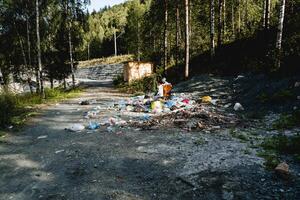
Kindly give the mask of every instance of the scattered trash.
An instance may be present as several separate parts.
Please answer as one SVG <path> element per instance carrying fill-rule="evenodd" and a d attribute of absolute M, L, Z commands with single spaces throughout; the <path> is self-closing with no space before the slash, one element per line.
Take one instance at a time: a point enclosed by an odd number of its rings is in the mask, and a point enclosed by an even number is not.
<path fill-rule="evenodd" d="M 210 96 L 205 96 L 201 98 L 203 104 L 204 103 L 211 103 L 212 99 Z"/>
<path fill-rule="evenodd" d="M 66 150 L 59 150 L 55 151 L 55 154 L 58 154 L 64 152 Z"/>
<path fill-rule="evenodd" d="M 97 102 L 97 100 L 92 100 L 88 103 L 92 104 L 96 104 Z"/>
<path fill-rule="evenodd" d="M 13 126 L 9 126 L 8 129 L 13 129 Z"/>
<path fill-rule="evenodd" d="M 46 135 L 42 135 L 42 136 L 37 137 L 37 139 L 45 139 L 49 136 Z"/>
<path fill-rule="evenodd" d="M 80 104 L 81 105 L 90 105 L 90 102 L 86 100 L 85 101 L 81 101 Z"/>
<path fill-rule="evenodd" d="M 294 88 L 295 87 L 296 88 L 300 86 L 300 82 L 295 82 Z"/>
<path fill-rule="evenodd" d="M 300 100 L 300 96 L 297 96 L 297 100 Z"/>
<path fill-rule="evenodd" d="M 161 83 L 158 86 L 158 94 L 156 94 L 160 97 L 169 97 L 171 96 L 172 84 L 167 82 L 166 79 L 167 78 L 163 78 Z"/>
<path fill-rule="evenodd" d="M 235 111 L 240 111 L 244 110 L 243 106 L 239 103 L 235 103 L 234 108 Z"/>
<path fill-rule="evenodd" d="M 91 130 L 99 129 L 100 128 L 100 124 L 95 122 L 89 122 L 88 129 Z"/>
<path fill-rule="evenodd" d="M 116 131 L 116 129 L 114 127 L 110 126 L 108 128 L 107 126 L 107 131 L 110 133 L 112 133 Z"/>
<path fill-rule="evenodd" d="M 146 121 L 150 120 L 151 117 L 149 115 L 145 114 L 141 117 L 141 120 Z"/>
<path fill-rule="evenodd" d="M 163 105 L 161 101 L 155 101 L 151 103 L 151 109 L 153 113 L 161 113 L 163 110 Z"/>
<path fill-rule="evenodd" d="M 80 132 L 84 130 L 86 128 L 81 124 L 74 124 L 68 128 L 66 129 L 73 132 Z"/>

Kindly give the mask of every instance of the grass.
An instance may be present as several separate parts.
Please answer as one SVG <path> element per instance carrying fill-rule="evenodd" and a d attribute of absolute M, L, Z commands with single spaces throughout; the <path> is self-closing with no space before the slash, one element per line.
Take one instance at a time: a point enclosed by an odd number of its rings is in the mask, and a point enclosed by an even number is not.
<path fill-rule="evenodd" d="M 274 170 L 276 167 L 280 162 L 279 156 L 275 152 L 269 151 L 262 151 L 257 154 L 258 156 L 264 158 L 265 160 L 264 164 L 266 169 L 270 170 Z"/>
<path fill-rule="evenodd" d="M 122 63 L 132 61 L 134 60 L 134 56 L 132 55 L 119 55 L 121 56 L 116 56 L 101 58 L 95 59 L 84 61 L 80 61 L 78 67 L 81 68 L 97 65 L 105 64 L 106 65 L 111 64 Z"/>
<path fill-rule="evenodd" d="M 235 129 L 231 129 L 230 131 L 230 135 L 234 138 L 236 138 L 244 142 L 249 141 L 249 137 L 245 134 L 247 133 L 237 133 Z"/>
<path fill-rule="evenodd" d="M 77 96 L 81 93 L 81 89 L 79 88 L 71 90 L 65 91 L 62 89 L 59 88 L 55 89 L 46 89 L 45 92 L 46 99 L 41 98 L 41 96 L 37 94 L 32 94 L 28 93 L 24 94 L 20 94 L 4 93 L 0 94 L 0 129 L 4 129 L 10 126 L 18 127 L 24 124 L 28 118 L 38 114 L 35 110 L 35 106 L 46 103 L 51 103 L 63 100 L 63 99 L 72 98 Z"/>
<path fill-rule="evenodd" d="M 201 138 L 197 139 L 194 143 L 195 145 L 200 146 L 206 144 L 207 142 L 205 139 Z"/>
<path fill-rule="evenodd" d="M 287 89 L 284 89 L 270 95 L 269 95 L 263 92 L 255 98 L 260 101 L 262 103 L 280 103 L 288 101 L 294 100 L 296 97 L 295 93 L 291 90 Z"/>
<path fill-rule="evenodd" d="M 300 126 L 300 110 L 297 110 L 290 114 L 282 114 L 279 119 L 274 122 L 272 126 L 274 130 L 275 129 L 280 130 L 286 129 L 290 129 L 295 127 Z"/>
<path fill-rule="evenodd" d="M 259 151 L 258 156 L 263 157 L 265 160 L 265 165 L 267 169 L 273 169 L 280 163 L 280 159 L 279 158 L 281 154 L 290 155 L 292 155 L 295 159 L 300 161 L 300 134 L 297 135 L 289 137 L 284 135 L 279 135 L 268 138 L 267 138 L 262 142 L 261 146 L 264 150 L 260 152 Z"/>

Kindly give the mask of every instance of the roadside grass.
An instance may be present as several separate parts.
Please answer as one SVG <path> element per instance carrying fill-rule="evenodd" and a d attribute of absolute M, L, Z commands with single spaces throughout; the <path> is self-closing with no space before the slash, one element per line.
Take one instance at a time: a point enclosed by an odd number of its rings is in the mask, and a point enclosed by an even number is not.
<path fill-rule="evenodd" d="M 97 65 L 104 64 L 106 65 L 111 64 L 122 63 L 132 61 L 134 60 L 134 56 L 132 55 L 119 55 L 121 56 L 116 56 L 101 58 L 95 59 L 84 61 L 80 61 L 78 66 L 79 68 L 83 68 L 85 67 Z"/>
<path fill-rule="evenodd" d="M 293 128 L 299 126 L 300 126 L 300 110 L 296 110 L 290 114 L 282 114 L 279 119 L 274 122 L 272 126 L 273 130 L 274 129 L 280 130 Z"/>
<path fill-rule="evenodd" d="M 60 88 L 54 89 L 45 89 L 45 100 L 40 95 L 36 94 L 32 94 L 28 93 L 24 94 L 0 93 L 0 129 L 4 130 L 11 126 L 15 127 L 19 127 L 23 125 L 29 117 L 34 116 L 38 114 L 36 106 L 41 104 L 52 103 L 66 99 L 73 98 L 77 96 L 81 93 L 82 89 L 78 88 L 66 91 Z"/>
<path fill-rule="evenodd" d="M 268 169 L 274 169 L 280 162 L 280 155 L 290 155 L 300 162 L 300 134 L 297 135 L 289 137 L 284 135 L 278 135 L 263 139 L 265 140 L 261 143 L 261 147 L 264 149 L 262 151 L 258 153 L 258 157 L 259 156 L 265 159 L 265 167 Z"/>
<path fill-rule="evenodd" d="M 296 97 L 296 95 L 294 91 L 289 89 L 284 89 L 272 94 L 268 94 L 264 92 L 257 96 L 256 99 L 260 101 L 262 103 L 280 103 L 290 101 L 295 99 Z"/>

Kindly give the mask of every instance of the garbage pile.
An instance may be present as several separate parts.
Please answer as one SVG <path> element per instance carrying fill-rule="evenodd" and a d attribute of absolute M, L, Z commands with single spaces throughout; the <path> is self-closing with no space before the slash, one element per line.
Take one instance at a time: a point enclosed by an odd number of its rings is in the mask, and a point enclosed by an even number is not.
<path fill-rule="evenodd" d="M 80 125 L 81 124 L 74 125 L 67 129 L 75 132 L 79 132 L 85 129 L 92 130 L 100 129 L 101 127 L 105 128 L 109 132 L 119 132 L 126 128 L 135 128 L 139 130 L 156 129 L 171 128 L 175 127 L 189 131 L 196 130 L 203 130 L 207 131 L 231 127 L 239 123 L 239 119 L 236 114 L 225 112 L 225 109 L 229 108 L 232 104 L 222 105 L 218 100 L 209 96 L 195 97 L 194 94 L 176 93 L 171 93 L 172 85 L 163 80 L 162 84 L 159 85 L 158 92 L 157 94 L 151 93 L 145 95 L 137 96 L 127 99 L 123 99 L 116 102 L 112 102 L 104 107 L 96 106 L 91 110 L 84 113 L 84 117 L 88 122 L 86 126 Z M 233 111 L 240 111 L 244 110 L 243 106 L 239 103 L 236 103 L 233 107 Z M 101 117 L 100 111 L 107 112 L 109 109 L 113 115 L 113 117 Z M 80 105 L 86 105 L 97 104 L 96 100 L 91 101 L 81 101 Z"/>
<path fill-rule="evenodd" d="M 240 122 L 238 118 L 235 114 L 229 114 L 225 115 L 224 108 L 217 106 L 217 101 L 208 96 L 205 96 L 198 99 L 194 99 L 190 96 L 182 93 L 183 94 L 174 94 L 167 99 L 158 97 L 140 96 L 132 98 L 126 102 L 127 101 L 122 101 L 117 104 L 117 108 L 121 111 L 136 112 L 143 112 L 144 114 L 139 119 L 130 121 L 129 120 L 128 125 L 142 129 L 165 128 L 177 127 L 183 129 L 190 131 L 193 130 L 210 130 L 223 128 L 232 126 Z"/>

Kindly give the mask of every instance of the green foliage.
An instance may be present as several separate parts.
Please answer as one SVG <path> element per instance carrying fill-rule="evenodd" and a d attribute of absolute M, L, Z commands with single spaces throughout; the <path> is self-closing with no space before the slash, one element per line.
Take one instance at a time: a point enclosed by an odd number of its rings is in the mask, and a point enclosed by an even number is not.
<path fill-rule="evenodd" d="M 1 93 L 0 96 L 0 128 L 6 128 L 12 125 L 21 125 L 25 122 L 27 118 L 35 114 L 33 107 L 38 104 L 55 102 L 61 100 L 68 98 L 72 98 L 78 96 L 82 90 L 80 88 L 76 88 L 76 89 L 65 91 L 62 89 L 45 89 L 46 99 L 43 99 L 40 95 L 34 94 L 23 94 L 17 95 L 10 93 Z"/>
<path fill-rule="evenodd" d="M 255 98 L 262 103 L 280 103 L 290 101 L 295 99 L 296 97 L 296 95 L 292 90 L 288 89 L 284 89 L 279 91 L 272 94 L 267 94 L 263 92 Z"/>
<path fill-rule="evenodd" d="M 274 122 L 273 127 L 275 129 L 288 129 L 293 128 L 299 126 L 300 126 L 300 110 L 296 110 L 298 111 L 295 111 L 291 114 L 282 114 L 279 119 Z"/>
<path fill-rule="evenodd" d="M 264 158 L 265 160 L 264 164 L 266 168 L 266 169 L 271 170 L 275 169 L 275 168 L 280 162 L 280 160 L 277 154 L 271 151 L 262 151 L 264 152 L 259 152 L 257 155 L 260 157 Z"/>
<path fill-rule="evenodd" d="M 118 88 L 122 91 L 131 93 L 144 92 L 144 93 L 151 92 L 155 92 L 157 91 L 158 81 L 158 77 L 160 77 L 156 74 L 154 74 L 152 75 L 139 80 L 132 81 L 132 82 L 128 84 L 128 83 L 123 81 L 123 77 L 121 76 L 117 77 L 114 81 L 116 87 Z"/>
<path fill-rule="evenodd" d="M 0 127 L 6 126 L 10 124 L 11 122 L 11 113 L 15 113 L 17 110 L 17 106 L 18 102 L 17 98 L 13 95 L 9 94 L 3 94 L 1 95 L 0 96 L 0 108 L 1 106 L 0 113 Z"/>
<path fill-rule="evenodd" d="M 230 131 L 230 135 L 234 138 L 236 138 L 244 142 L 248 141 L 249 139 L 249 137 L 245 134 L 247 133 L 239 133 L 235 130 L 233 129 L 231 130 Z"/>
<path fill-rule="evenodd" d="M 280 154 L 288 154 L 293 155 L 296 159 L 299 158 L 300 154 L 300 136 L 299 134 L 294 136 L 289 137 L 284 135 L 279 135 L 268 138 L 267 138 L 262 142 L 261 147 L 263 147 L 264 151 L 260 152 L 258 155 L 266 159 L 266 165 L 267 167 L 271 167 L 271 169 L 274 169 L 279 162 L 279 158 L 278 158 Z"/>
<path fill-rule="evenodd" d="M 206 144 L 207 142 L 205 139 L 201 138 L 197 139 L 194 143 L 195 145 L 200 146 Z"/>

